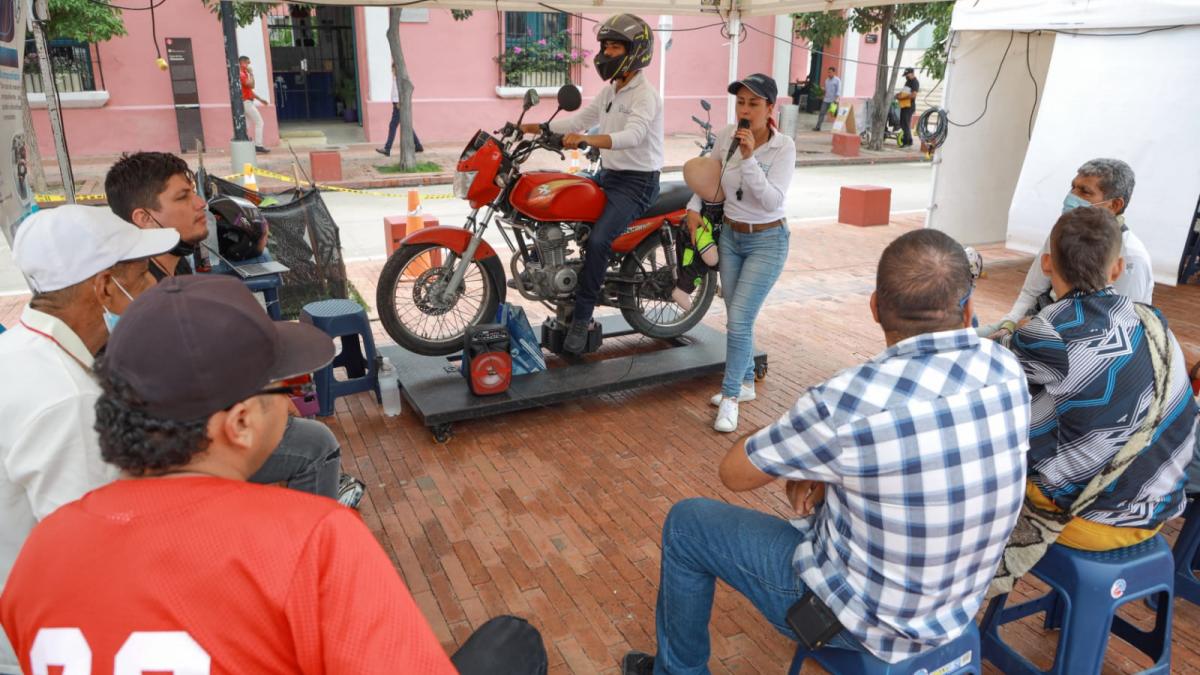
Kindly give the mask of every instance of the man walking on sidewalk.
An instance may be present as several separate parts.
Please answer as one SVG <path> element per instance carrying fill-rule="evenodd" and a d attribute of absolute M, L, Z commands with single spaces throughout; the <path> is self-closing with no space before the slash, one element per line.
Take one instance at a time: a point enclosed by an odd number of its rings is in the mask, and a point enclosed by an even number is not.
<path fill-rule="evenodd" d="M 816 126 L 812 129 L 815 131 L 821 131 L 822 124 L 825 117 L 832 104 L 837 104 L 840 97 L 841 89 L 841 81 L 836 75 L 836 68 L 830 66 L 827 70 L 828 74 L 824 84 L 824 94 L 822 107 L 818 114 Z"/>

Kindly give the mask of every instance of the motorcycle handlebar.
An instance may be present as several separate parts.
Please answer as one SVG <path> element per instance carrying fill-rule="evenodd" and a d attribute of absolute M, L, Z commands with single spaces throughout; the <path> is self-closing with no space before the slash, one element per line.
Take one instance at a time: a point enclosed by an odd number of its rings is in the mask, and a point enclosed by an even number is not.
<path fill-rule="evenodd" d="M 691 119 L 703 129 L 707 130 L 711 128 L 711 125 L 701 120 L 697 117 L 693 115 Z"/>

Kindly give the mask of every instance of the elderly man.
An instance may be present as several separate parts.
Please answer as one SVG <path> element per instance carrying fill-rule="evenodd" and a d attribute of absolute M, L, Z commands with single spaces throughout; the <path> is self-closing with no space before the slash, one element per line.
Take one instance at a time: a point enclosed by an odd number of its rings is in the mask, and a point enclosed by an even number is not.
<path fill-rule="evenodd" d="M 1152 304 L 1154 282 L 1150 255 L 1143 243 L 1125 223 L 1124 213 L 1132 196 L 1135 184 L 1134 173 L 1128 164 L 1118 159 L 1096 158 L 1083 164 L 1072 181 L 1070 191 L 1063 202 L 1063 213 L 1082 206 L 1098 206 L 1115 214 L 1122 233 L 1121 255 L 1124 260 L 1124 271 L 1113 284 L 1116 293 L 1144 304 Z M 1010 312 L 1000 322 L 980 327 L 978 331 L 980 335 L 1000 339 L 1012 334 L 1023 319 L 1033 315 L 1055 301 L 1050 279 L 1042 269 L 1040 258 L 1050 253 L 1050 241 L 1048 236 L 1036 260 L 1031 264 L 1024 284 Z"/>
<path fill-rule="evenodd" d="M 93 662 L 98 672 L 404 674 L 546 673 L 547 657 L 538 631 L 522 620 L 503 616 L 485 624 L 449 659 L 390 561 L 358 515 L 332 501 L 295 491 L 247 483 L 280 443 L 288 417 L 285 379 L 320 368 L 334 357 L 333 345 L 324 333 L 306 324 L 271 321 L 239 280 L 210 275 L 167 279 L 134 302 L 96 369 L 102 392 L 95 406 L 101 456 L 125 477 L 64 506 L 33 529 L 0 599 L 0 618 L 28 673 L 45 673 L 47 665 L 85 674 Z M 205 372 L 202 387 L 177 386 Z"/>
<path fill-rule="evenodd" d="M 889 347 L 874 359 L 843 371 L 809 390 L 779 421 L 734 445 L 720 465 L 720 480 L 733 491 L 754 490 L 783 477 L 788 498 L 801 517 L 792 521 L 716 501 L 696 498 L 675 504 L 664 523 L 661 576 L 657 607 L 658 657 L 632 652 L 624 658 L 624 673 L 704 673 L 709 659 L 708 625 L 717 577 L 750 599 L 776 629 L 795 640 L 797 624 L 805 635 L 826 634 L 832 647 L 866 651 L 894 663 L 958 637 L 975 615 L 1022 504 L 1031 398 L 1019 362 L 1009 351 L 971 331 L 971 276 L 962 247 L 940 231 L 920 230 L 900 236 L 882 253 L 871 308 Z M 793 607 L 817 609 L 814 613 L 789 616 Z"/>
<path fill-rule="evenodd" d="M 180 239 L 174 230 L 138 230 L 103 208 L 69 205 L 32 214 L 18 231 L 13 248 L 14 262 L 27 279 L 34 294 L 18 323 L 0 336 L 0 372 L 4 373 L 4 386 L 0 388 L 0 521 L 0 587 L 4 583 L 22 545 L 34 525 L 62 505 L 115 478 L 117 471 L 101 462 L 94 430 L 94 405 L 101 391 L 92 376 L 93 358 L 106 343 L 116 319 L 134 297 L 155 282 L 147 270 L 149 258 L 171 249 Z M 16 672 L 16 658 L 0 634 L 0 672 Z"/>
<path fill-rule="evenodd" d="M 125 220 L 143 229 L 167 228 L 176 230 L 182 240 L 180 246 L 152 261 L 151 271 L 157 279 L 193 273 L 186 259 L 207 235 L 206 204 L 196 193 L 192 173 L 183 159 L 170 153 L 139 152 L 122 156 L 110 169 L 105 180 L 106 193 L 113 212 Z M 289 417 L 286 433 L 276 451 L 252 481 L 264 483 L 284 482 L 291 488 L 337 499 L 347 506 L 356 507 L 364 492 L 363 482 L 349 475 L 341 473 L 341 448 L 329 427 L 317 421 Z"/>

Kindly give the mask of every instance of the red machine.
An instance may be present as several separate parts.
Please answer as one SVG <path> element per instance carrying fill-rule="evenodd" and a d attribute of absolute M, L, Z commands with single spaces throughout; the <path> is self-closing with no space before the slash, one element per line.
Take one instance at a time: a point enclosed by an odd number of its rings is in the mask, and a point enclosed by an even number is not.
<path fill-rule="evenodd" d="M 430 356 L 450 354 L 461 348 L 468 327 L 492 321 L 506 294 L 506 278 L 510 275 L 522 297 L 553 307 L 557 326 L 568 325 L 585 253 L 583 244 L 607 203 L 603 190 L 588 177 L 559 172 L 521 172 L 521 167 L 534 151 L 545 149 L 563 156 L 562 136 L 545 131 L 529 139 L 520 130 L 520 119 L 491 135 L 479 130 L 461 153 L 454 182 L 455 196 L 468 200 L 473 210 L 463 227 L 428 227 L 408 236 L 386 262 L 378 283 L 377 305 L 384 328 L 397 343 L 413 352 Z M 652 338 L 674 338 L 698 324 L 712 302 L 717 283 L 715 271 L 705 276 L 693 293 L 691 308 L 685 310 L 670 298 L 677 280 L 676 242 L 691 192 L 680 182 L 662 184 L 658 200 L 614 241 L 611 264 L 601 291 L 599 304 L 619 308 L 632 329 Z M 493 220 L 512 254 L 506 266 L 483 235 Z M 569 84 L 558 91 L 559 110 L 576 110 L 581 103 L 579 90 Z M 537 103 L 536 92 L 526 94 L 524 112 Z"/>

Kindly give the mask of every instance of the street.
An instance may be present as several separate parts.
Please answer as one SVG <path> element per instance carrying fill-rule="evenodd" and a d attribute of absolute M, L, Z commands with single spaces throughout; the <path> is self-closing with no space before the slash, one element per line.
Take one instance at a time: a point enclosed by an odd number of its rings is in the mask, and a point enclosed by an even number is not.
<path fill-rule="evenodd" d="M 923 163 L 848 166 L 844 165 L 797 168 L 788 194 L 787 216 L 793 228 L 801 227 L 807 221 L 836 219 L 840 186 L 866 184 L 892 187 L 892 213 L 926 209 L 930 194 L 931 166 Z M 361 194 L 327 191 L 322 195 L 334 219 L 340 227 L 344 257 L 348 261 L 384 258 L 385 252 L 383 217 L 391 215 L 404 215 L 407 204 L 403 197 L 379 197 Z M 460 226 L 469 211 L 466 201 L 452 199 L 427 199 L 422 202 L 424 212 L 437 217 L 441 225 Z M 8 246 L 0 239 L 0 294 L 28 292 L 24 280 L 13 264 Z M 490 228 L 485 238 L 496 248 L 505 248 L 497 228 Z M 421 194 L 450 194 L 450 185 L 420 187 Z M 402 195 L 404 190 L 392 188 L 374 192 Z M 664 174 L 664 180 L 682 180 L 680 173 Z M 820 245 L 816 242 L 805 242 L 802 238 L 793 242 L 800 245 Z"/>

